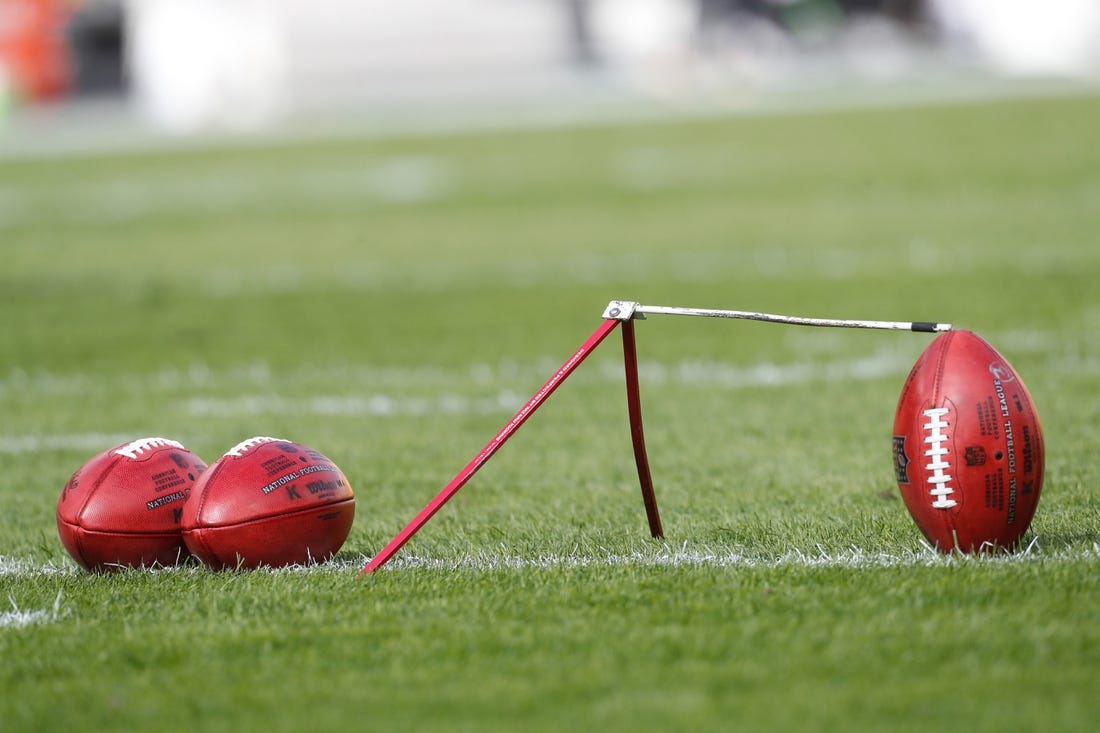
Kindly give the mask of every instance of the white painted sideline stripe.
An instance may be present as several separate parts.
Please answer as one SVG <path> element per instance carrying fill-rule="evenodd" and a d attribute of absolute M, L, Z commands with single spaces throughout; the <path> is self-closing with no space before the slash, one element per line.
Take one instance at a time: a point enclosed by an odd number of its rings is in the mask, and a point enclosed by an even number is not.
<path fill-rule="evenodd" d="M 522 556 L 501 552 L 478 552 L 449 557 L 430 557 L 401 554 L 382 567 L 379 572 L 395 572 L 420 569 L 455 572 L 488 572 L 502 570 L 632 567 L 647 568 L 706 567 L 738 569 L 801 567 L 861 570 L 901 567 L 949 567 L 964 564 L 999 565 L 1029 563 L 1091 563 L 1100 561 L 1100 542 L 1090 547 L 1045 551 L 1036 539 L 1025 550 L 1010 554 L 968 555 L 945 555 L 924 544 L 887 553 L 853 547 L 831 552 L 821 548 L 807 551 L 792 550 L 773 556 L 747 554 L 734 549 L 689 549 L 686 542 L 679 550 L 668 546 L 624 552 L 605 551 L 594 553 L 548 554 L 536 556 Z M 27 560 L 0 556 L 0 576 L 28 577 L 83 574 L 75 564 L 60 566 L 50 563 L 39 565 Z M 357 573 L 370 558 L 362 555 L 354 559 L 339 559 L 320 564 L 253 571 L 278 574 L 315 573 Z M 166 573 L 181 572 L 187 573 L 206 572 L 202 567 L 190 566 L 150 569 L 144 572 Z"/>

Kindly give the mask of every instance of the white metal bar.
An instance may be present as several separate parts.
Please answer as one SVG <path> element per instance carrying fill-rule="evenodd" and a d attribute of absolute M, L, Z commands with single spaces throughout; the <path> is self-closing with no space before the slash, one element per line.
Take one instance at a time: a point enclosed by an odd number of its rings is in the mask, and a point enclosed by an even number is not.
<path fill-rule="evenodd" d="M 747 311 L 689 308 L 643 305 L 639 303 L 627 301 L 612 301 L 604 313 L 604 318 L 614 318 L 620 320 L 643 317 L 647 314 L 674 315 L 752 320 L 803 326 L 899 330 L 922 332 L 940 332 L 952 330 L 952 325 L 948 323 L 917 321 L 891 321 L 830 319 L 789 316 Z"/>

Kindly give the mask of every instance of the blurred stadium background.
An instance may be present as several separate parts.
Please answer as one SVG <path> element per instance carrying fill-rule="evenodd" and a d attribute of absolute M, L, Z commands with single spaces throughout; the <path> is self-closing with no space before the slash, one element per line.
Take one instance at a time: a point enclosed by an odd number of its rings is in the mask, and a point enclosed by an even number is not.
<path fill-rule="evenodd" d="M 195 133 L 233 134 L 280 131 L 326 132 L 342 126 L 448 127 L 513 120 L 562 121 L 587 116 L 708 109 L 750 109 L 805 99 L 820 103 L 854 94 L 867 98 L 988 88 L 991 82 L 1093 83 L 1100 78 L 1100 4 L 1093 0 L 669 0 L 187 0 L 0 0 L 0 152 L 15 154 L 58 149 L 66 144 L 115 145 L 174 140 Z"/>

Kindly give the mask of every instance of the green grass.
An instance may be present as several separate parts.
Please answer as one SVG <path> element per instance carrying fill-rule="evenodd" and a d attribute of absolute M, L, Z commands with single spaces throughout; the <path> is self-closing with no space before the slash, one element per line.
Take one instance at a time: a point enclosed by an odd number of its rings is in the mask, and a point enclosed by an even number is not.
<path fill-rule="evenodd" d="M 1089 730 L 1100 713 L 1100 509 L 1096 449 L 1100 442 L 1100 173 L 1100 96 L 418 138 L 372 139 L 5 162 L 0 169 L 0 568 L 0 714 L 5 730 L 619 730 Z M 830 317 L 947 320 L 984 334 L 1027 379 L 1047 433 L 1047 483 L 1023 555 L 947 560 L 924 548 L 891 479 L 890 427 L 901 380 L 929 337 L 654 317 L 638 325 L 646 431 L 667 540 L 648 539 L 630 448 L 617 335 L 611 338 L 382 572 L 358 581 L 355 573 L 462 467 L 596 326 L 611 298 Z M 211 461 L 244 437 L 279 434 L 323 451 L 342 467 L 357 490 L 357 522 L 336 563 L 302 572 L 210 573 L 199 567 L 98 576 L 78 571 L 57 540 L 53 507 L 68 476 L 89 456 L 127 438 L 165 434 Z"/>

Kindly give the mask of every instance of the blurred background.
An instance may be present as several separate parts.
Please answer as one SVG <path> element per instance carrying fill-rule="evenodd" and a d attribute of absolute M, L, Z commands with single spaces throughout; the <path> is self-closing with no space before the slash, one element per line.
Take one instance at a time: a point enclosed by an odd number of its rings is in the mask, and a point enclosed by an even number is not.
<path fill-rule="evenodd" d="M 1091 84 L 1100 78 L 1100 2 L 1093 0 L 568 0 L 13 0 L 0 0 L 0 150 L 10 155 L 70 144 L 131 145 L 138 141 L 180 138 L 198 133 L 239 134 L 290 130 L 319 132 L 367 123 L 401 128 L 448 127 L 517 119 L 554 122 L 579 116 L 637 114 L 641 110 L 753 108 L 808 96 L 819 103 L 854 94 L 878 96 L 1036 80 Z"/>

